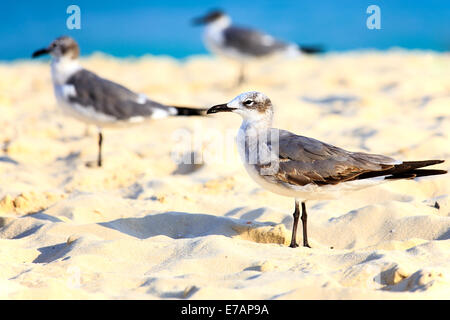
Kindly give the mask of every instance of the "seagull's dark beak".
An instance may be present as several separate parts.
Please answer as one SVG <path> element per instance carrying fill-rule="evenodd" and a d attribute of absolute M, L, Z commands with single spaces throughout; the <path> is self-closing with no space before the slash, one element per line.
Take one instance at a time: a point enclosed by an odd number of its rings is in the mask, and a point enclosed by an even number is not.
<path fill-rule="evenodd" d="M 192 19 L 191 23 L 193 23 L 191 24 L 195 26 L 202 25 L 203 25 L 207 23 L 207 18 L 203 16 L 201 17 L 199 17 Z"/>
<path fill-rule="evenodd" d="M 47 54 L 49 54 L 51 50 L 48 48 L 44 48 L 36 51 L 32 54 L 32 58 L 34 58 Z"/>
<path fill-rule="evenodd" d="M 228 104 L 222 104 L 214 106 L 207 110 L 207 114 L 211 114 L 221 112 L 231 112 L 237 109 L 235 108 L 230 108 L 226 105 Z"/>

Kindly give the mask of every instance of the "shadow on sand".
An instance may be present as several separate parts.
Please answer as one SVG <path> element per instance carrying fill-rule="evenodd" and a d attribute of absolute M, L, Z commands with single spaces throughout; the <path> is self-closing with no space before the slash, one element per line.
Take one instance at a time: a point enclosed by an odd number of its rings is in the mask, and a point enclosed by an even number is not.
<path fill-rule="evenodd" d="M 181 212 L 165 212 L 167 213 L 151 214 L 143 217 L 135 218 L 125 218 L 114 220 L 109 222 L 99 223 L 99 225 L 119 231 L 131 236 L 141 239 L 145 239 L 159 235 L 163 235 L 174 239 L 191 238 L 212 235 L 222 235 L 228 237 L 237 237 L 257 242 L 266 243 L 283 243 L 284 239 L 284 234 L 281 226 L 271 222 L 256 222 L 247 220 L 203 214 L 197 214 Z"/>

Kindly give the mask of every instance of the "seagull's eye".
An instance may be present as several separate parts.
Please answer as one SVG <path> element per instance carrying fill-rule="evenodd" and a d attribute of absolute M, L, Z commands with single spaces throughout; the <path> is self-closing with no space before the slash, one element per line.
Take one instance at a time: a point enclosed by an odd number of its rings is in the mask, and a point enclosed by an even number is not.
<path fill-rule="evenodd" d="M 245 102 L 244 100 L 244 105 L 248 106 L 252 106 L 254 102 L 251 100 L 246 100 Z"/>

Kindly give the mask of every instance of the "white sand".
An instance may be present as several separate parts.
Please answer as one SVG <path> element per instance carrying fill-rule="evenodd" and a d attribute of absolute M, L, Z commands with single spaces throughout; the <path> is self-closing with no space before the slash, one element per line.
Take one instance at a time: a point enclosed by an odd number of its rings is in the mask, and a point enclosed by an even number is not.
<path fill-rule="evenodd" d="M 409 181 L 395 181 L 354 193 L 338 200 L 308 203 L 310 243 L 314 249 L 288 247 L 292 222 L 293 200 L 264 191 L 248 177 L 238 158 L 233 141 L 241 120 L 236 114 L 221 114 L 204 119 L 182 118 L 159 121 L 127 129 L 105 130 L 104 168 L 87 168 L 85 163 L 96 159 L 95 127 L 85 136 L 85 126 L 59 113 L 54 100 L 48 63 L 42 62 L 20 62 L 0 65 L 0 189 L 0 299 L 89 299 L 93 298 L 150 299 L 182 298 L 207 299 L 447 299 L 450 288 L 450 177 L 446 175 Z M 238 69 L 228 62 L 206 57 L 195 57 L 182 62 L 166 58 L 148 57 L 136 60 L 120 60 L 98 55 L 81 61 L 86 67 L 162 102 L 206 106 L 226 102 L 242 91 L 257 90 L 266 93 L 277 107 L 274 125 L 355 151 L 381 153 L 405 160 L 448 159 L 439 168 L 450 168 L 450 55 L 431 53 L 392 51 L 388 53 L 348 53 L 280 62 L 274 65 L 260 63 L 250 66 L 249 82 L 239 88 L 231 88 Z M 172 151 L 189 152 L 178 140 L 191 132 L 195 151 L 217 159 L 195 167 L 187 166 L 177 167 L 171 156 Z"/>

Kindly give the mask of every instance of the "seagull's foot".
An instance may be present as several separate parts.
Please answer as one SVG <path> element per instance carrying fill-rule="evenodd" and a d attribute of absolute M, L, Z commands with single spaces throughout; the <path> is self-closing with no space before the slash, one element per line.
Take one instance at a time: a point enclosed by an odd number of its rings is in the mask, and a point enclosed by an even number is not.
<path fill-rule="evenodd" d="M 300 247 L 299 246 L 298 244 L 294 242 L 293 244 L 291 241 L 291 245 L 290 243 L 289 247 L 294 248 Z M 311 246 L 307 243 L 305 244 L 304 242 L 303 247 L 311 248 Z"/>
<path fill-rule="evenodd" d="M 299 245 L 297 243 L 293 242 L 291 242 L 289 246 L 289 247 L 294 248 L 298 247 Z"/>
<path fill-rule="evenodd" d="M 85 166 L 89 168 L 99 168 L 103 166 L 96 161 L 89 161 L 87 162 L 86 162 Z"/>

